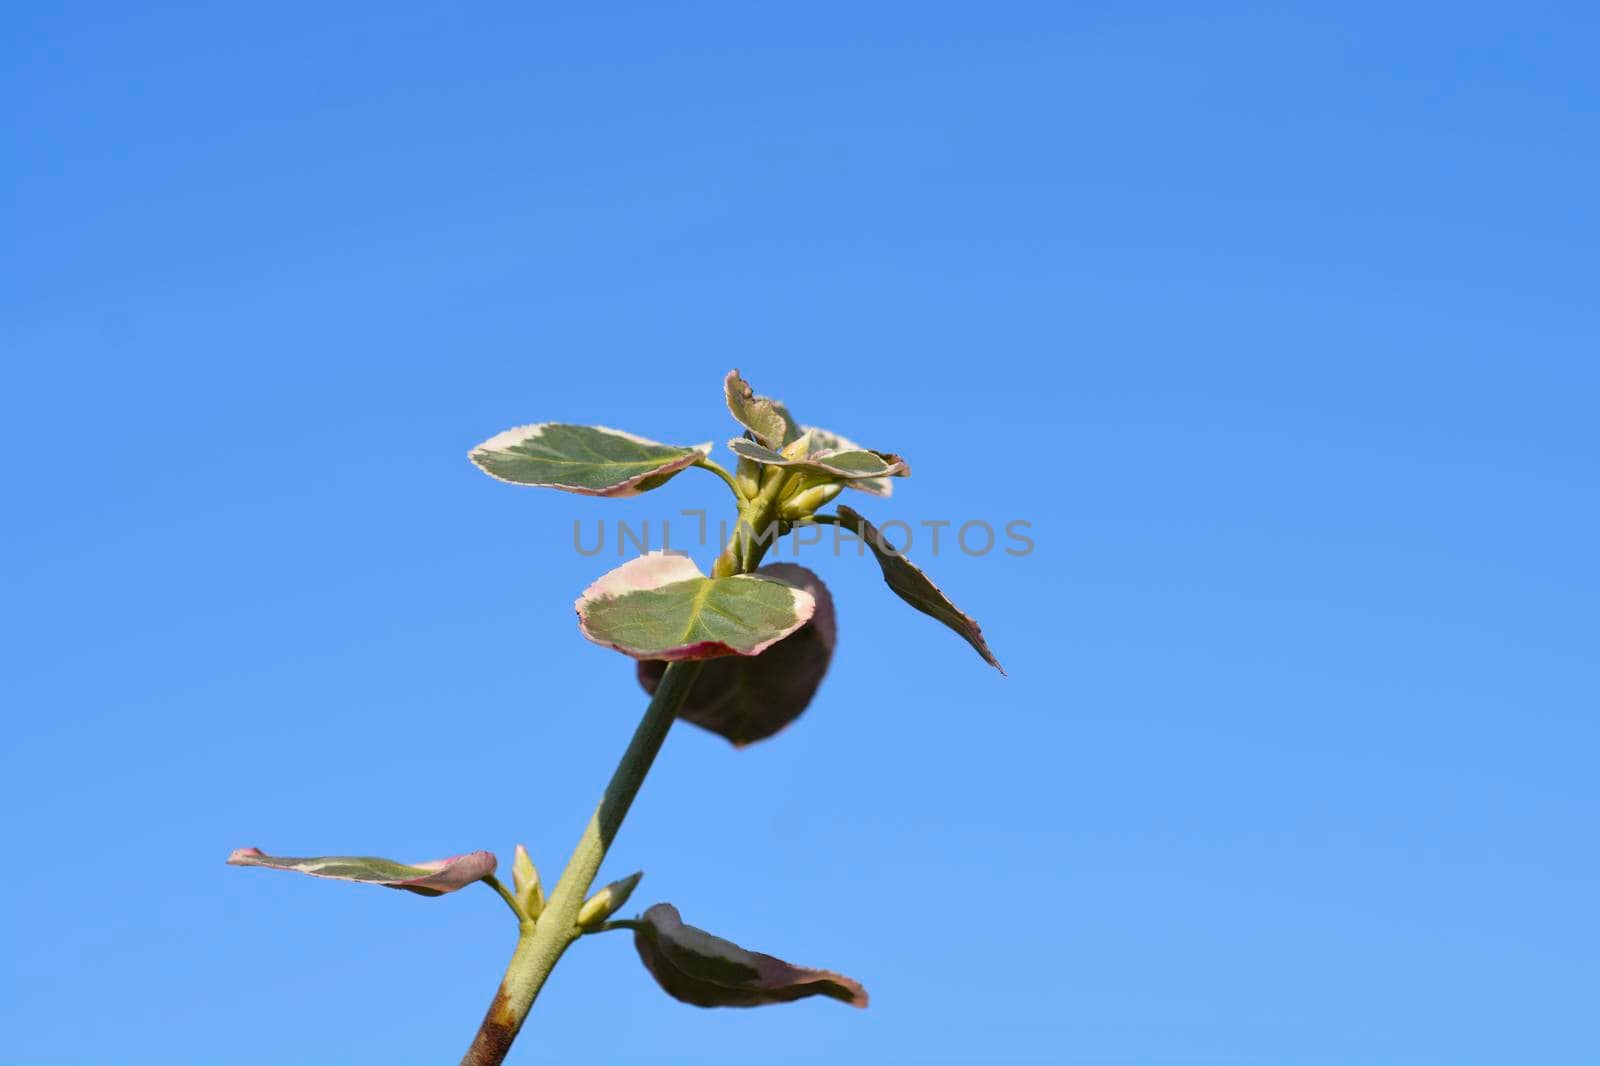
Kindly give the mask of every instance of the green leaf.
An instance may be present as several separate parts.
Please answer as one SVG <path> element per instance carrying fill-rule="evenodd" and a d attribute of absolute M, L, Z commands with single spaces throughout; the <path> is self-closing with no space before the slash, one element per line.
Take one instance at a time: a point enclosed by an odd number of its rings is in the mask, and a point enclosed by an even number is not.
<path fill-rule="evenodd" d="M 728 656 L 705 663 L 690 690 L 678 717 L 720 735 L 738 748 L 771 736 L 793 722 L 811 702 L 829 667 L 835 643 L 835 623 L 833 599 L 819 577 L 807 569 L 791 563 L 774 563 L 763 567 L 756 573 L 784 581 L 809 593 L 817 603 L 811 619 L 796 632 L 754 657 Z M 653 695 L 668 664 L 658 660 L 640 660 L 636 671 L 641 687 Z"/>
<path fill-rule="evenodd" d="M 358 856 L 329 856 L 298 858 L 269 856 L 255 848 L 236 849 L 226 861 L 232 865 L 255 866 L 301 873 L 316 877 L 372 884 L 408 891 L 427 896 L 436 896 L 455 891 L 492 874 L 497 866 L 495 855 L 486 851 L 478 851 L 443 859 L 414 864 L 404 864 L 381 858 Z"/>
<path fill-rule="evenodd" d="M 876 483 L 888 478 L 910 476 L 910 467 L 900 456 L 855 447 L 837 448 L 823 446 L 823 439 L 812 431 L 808 431 L 780 453 L 751 440 L 740 438 L 729 441 L 729 447 L 739 456 L 764 465 L 794 468 L 850 482 L 863 479 Z"/>
<path fill-rule="evenodd" d="M 694 447 L 671 446 L 605 427 L 546 423 L 518 427 L 496 435 L 473 449 L 468 458 L 492 478 L 515 484 L 554 488 L 579 494 L 606 497 L 628 497 L 653 489 L 710 453 L 710 442 Z"/>
<path fill-rule="evenodd" d="M 635 929 L 634 944 L 643 963 L 661 987 L 676 1000 L 702 1007 L 747 1007 L 792 1001 L 820 994 L 859 1008 L 866 1008 L 869 996 L 858 982 L 836 972 L 799 967 L 769 955 L 749 951 L 732 942 L 683 923 L 676 907 L 662 902 L 646 910 Z"/>
<path fill-rule="evenodd" d="M 801 627 L 812 616 L 816 603 L 809 593 L 780 581 L 749 574 L 709 579 L 685 556 L 654 552 L 635 559 L 601 577 L 575 601 L 582 633 L 590 640 L 637 658 L 674 661 L 734 655 L 755 656 Z"/>
<path fill-rule="evenodd" d="M 938 620 L 961 636 L 991 665 L 1004 674 L 1003 669 L 988 647 L 976 622 L 957 608 L 927 577 L 924 573 L 885 541 L 880 531 L 863 517 L 845 505 L 837 507 L 837 515 L 842 525 L 856 533 L 872 551 L 880 566 L 886 583 L 903 600 L 918 610 Z"/>
<path fill-rule="evenodd" d="M 603 923 L 624 905 L 642 878 L 643 872 L 639 871 L 625 878 L 609 883 L 586 900 L 580 909 L 576 922 L 580 929 L 591 930 Z"/>
<path fill-rule="evenodd" d="M 804 433 L 819 451 L 837 453 L 867 451 L 841 435 L 819 427 L 806 427 Z M 893 483 L 889 476 L 878 477 L 852 478 L 844 483 L 847 487 L 885 498 L 892 495 Z M 903 473 L 893 476 L 910 476 L 908 467 Z"/>
<path fill-rule="evenodd" d="M 728 407 L 735 420 L 748 429 L 761 444 L 774 449 L 781 448 L 800 436 L 800 429 L 780 402 L 770 398 L 757 396 L 735 368 L 725 378 L 725 395 Z"/>

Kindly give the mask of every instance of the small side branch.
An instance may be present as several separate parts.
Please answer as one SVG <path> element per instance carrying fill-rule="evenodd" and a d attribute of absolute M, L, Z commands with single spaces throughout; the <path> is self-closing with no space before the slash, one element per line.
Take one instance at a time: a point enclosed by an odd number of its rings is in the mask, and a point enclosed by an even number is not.
<path fill-rule="evenodd" d="M 497 892 L 518 919 L 519 925 L 533 921 L 523 908 L 514 895 L 498 878 L 491 874 L 482 879 L 484 883 Z"/>
<path fill-rule="evenodd" d="M 746 502 L 735 478 L 722 466 L 709 458 L 703 457 L 692 464 L 696 467 L 710 471 L 726 483 L 733 493 L 735 498 L 741 505 Z"/>
<path fill-rule="evenodd" d="M 543 985 L 566 949 L 581 935 L 575 921 L 594 878 L 703 664 L 698 661 L 671 662 L 565 868 L 536 923 L 525 923 L 504 978 L 469 1049 L 460 1066 L 501 1066 Z"/>

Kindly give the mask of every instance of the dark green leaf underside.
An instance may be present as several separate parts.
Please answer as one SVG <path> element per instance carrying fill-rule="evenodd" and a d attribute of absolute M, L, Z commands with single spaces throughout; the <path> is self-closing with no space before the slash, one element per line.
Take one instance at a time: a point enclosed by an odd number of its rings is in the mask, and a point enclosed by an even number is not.
<path fill-rule="evenodd" d="M 864 540 L 879 564 L 886 583 L 903 601 L 947 626 L 965 639 L 984 660 L 1004 674 L 1004 670 L 990 650 L 977 623 L 953 604 L 922 571 L 893 549 L 883 538 L 881 532 L 863 517 L 846 506 L 837 507 L 837 516 L 842 524 Z"/>

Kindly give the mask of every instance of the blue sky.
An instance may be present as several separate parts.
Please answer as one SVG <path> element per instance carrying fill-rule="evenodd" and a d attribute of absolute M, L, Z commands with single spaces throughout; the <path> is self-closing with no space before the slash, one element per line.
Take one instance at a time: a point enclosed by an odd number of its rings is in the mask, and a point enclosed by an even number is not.
<path fill-rule="evenodd" d="M 1597 685 L 1596 313 L 1600 18 L 1578 4 L 676 5 L 278 8 L 14 4 L 5 11 L 4 342 L 6 832 L 0 1062 L 32 1066 L 442 1062 L 463 1050 L 512 947 L 507 915 L 486 890 L 431 900 L 223 866 L 230 848 L 426 857 L 525 843 L 553 877 L 643 706 L 627 660 L 580 639 L 569 604 L 614 559 L 573 552 L 572 521 L 660 519 L 725 504 L 721 485 L 694 472 L 637 501 L 590 500 L 493 484 L 464 460 L 469 445 L 530 420 L 599 422 L 671 442 L 726 438 L 718 381 L 734 365 L 808 419 L 909 457 L 917 474 L 869 517 L 1032 522 L 1030 556 L 912 553 L 983 626 L 1009 678 L 887 592 L 869 561 L 816 558 L 840 605 L 840 649 L 817 702 L 785 735 L 740 753 L 690 726 L 675 729 L 605 872 L 647 871 L 636 897 L 757 948 L 859 976 L 874 996 L 865 1013 L 820 1000 L 757 1011 L 695 1011 L 660 994 L 620 937 L 580 943 L 559 969 L 512 1061 L 716 1064 L 1577 1064 L 1597 1061 Z"/>

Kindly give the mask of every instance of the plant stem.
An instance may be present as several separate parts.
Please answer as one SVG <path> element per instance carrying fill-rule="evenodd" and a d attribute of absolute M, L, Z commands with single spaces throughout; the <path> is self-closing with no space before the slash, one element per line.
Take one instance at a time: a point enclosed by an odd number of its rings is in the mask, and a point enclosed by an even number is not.
<path fill-rule="evenodd" d="M 499 894 L 521 923 L 529 920 L 521 904 L 505 885 L 492 874 L 482 878 L 483 882 Z"/>
<path fill-rule="evenodd" d="M 541 988 L 567 947 L 581 935 L 575 924 L 577 916 L 610 845 L 701 669 L 701 662 L 676 662 L 669 664 L 650 703 L 537 922 L 523 922 L 520 937 L 503 980 L 461 1066 L 500 1066 L 521 1028 Z"/>
<path fill-rule="evenodd" d="M 740 517 L 729 543 L 714 563 L 712 577 L 723 577 L 754 571 L 765 553 L 777 536 L 776 518 L 786 489 L 793 477 L 787 471 L 779 471 L 759 493 L 756 498 L 741 507 Z"/>
<path fill-rule="evenodd" d="M 745 501 L 745 496 L 734 477 L 722 466 L 709 458 L 703 458 L 696 461 L 693 465 L 700 468 L 705 469 L 715 474 L 729 486 L 738 502 L 742 505 Z"/>

